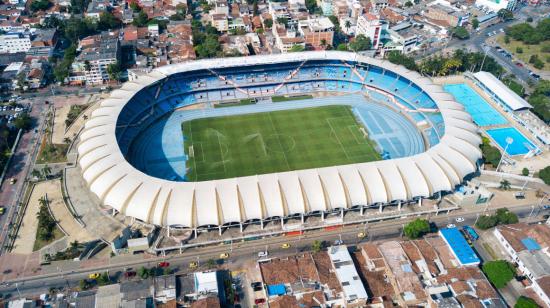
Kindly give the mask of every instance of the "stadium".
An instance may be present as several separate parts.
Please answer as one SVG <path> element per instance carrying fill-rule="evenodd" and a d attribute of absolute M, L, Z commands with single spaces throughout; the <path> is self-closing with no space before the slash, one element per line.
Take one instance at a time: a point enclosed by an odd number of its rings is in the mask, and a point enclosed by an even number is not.
<path fill-rule="evenodd" d="M 347 52 L 327 51 L 203 60 L 160 67 L 123 85 L 100 104 L 86 123 L 80 137 L 78 160 L 85 182 L 103 204 L 145 223 L 184 229 L 221 228 L 257 224 L 271 222 L 304 221 L 304 217 L 356 211 L 362 213 L 365 208 L 416 204 L 427 198 L 437 198 L 459 185 L 465 177 L 476 171 L 481 139 L 469 114 L 443 88 L 417 73 L 387 62 Z"/>

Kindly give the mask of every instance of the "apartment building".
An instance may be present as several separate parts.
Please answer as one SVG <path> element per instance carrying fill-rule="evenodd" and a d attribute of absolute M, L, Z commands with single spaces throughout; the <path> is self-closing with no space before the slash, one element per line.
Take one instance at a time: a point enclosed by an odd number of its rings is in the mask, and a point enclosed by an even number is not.
<path fill-rule="evenodd" d="M 31 47 L 31 39 L 30 34 L 26 33 L 18 32 L 20 33 L 11 33 L 0 35 L 0 53 L 8 53 L 27 52 Z"/>
<path fill-rule="evenodd" d="M 110 80 L 107 68 L 110 64 L 114 64 L 118 62 L 120 58 L 120 45 L 118 37 L 118 34 L 104 32 L 102 34 L 90 37 L 84 38 L 79 45 L 80 53 L 76 58 L 72 65 L 73 75 L 71 81 L 79 81 L 91 84 L 101 84 Z"/>
<path fill-rule="evenodd" d="M 550 241 L 550 226 L 543 224 L 530 225 L 525 223 L 519 223 L 516 224 L 495 227 L 494 234 L 502 247 L 506 252 L 511 260 L 517 264 L 518 268 L 528 279 L 530 283 L 529 288 L 548 306 L 550 306 L 550 253 L 549 249 Z"/>
<path fill-rule="evenodd" d="M 382 30 L 387 29 L 387 24 L 383 23 L 378 16 L 371 13 L 366 13 L 358 17 L 356 31 L 356 35 L 363 35 L 370 38 L 372 45 L 372 49 L 377 49 L 381 47 Z"/>
<path fill-rule="evenodd" d="M 334 30 L 334 26 L 328 17 L 319 17 L 319 18 L 303 20 L 304 21 L 299 21 L 299 29 L 300 33 L 303 37 L 306 44 L 315 48 L 330 46 L 333 44 Z"/>

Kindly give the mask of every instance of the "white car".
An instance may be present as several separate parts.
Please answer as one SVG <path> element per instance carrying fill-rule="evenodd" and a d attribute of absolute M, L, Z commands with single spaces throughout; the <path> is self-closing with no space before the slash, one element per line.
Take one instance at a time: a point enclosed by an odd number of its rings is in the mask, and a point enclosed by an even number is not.
<path fill-rule="evenodd" d="M 260 251 L 259 253 L 258 251 L 258 256 L 259 258 L 263 258 L 268 256 L 268 252 L 266 251 Z"/>
<path fill-rule="evenodd" d="M 449 224 L 445 227 L 450 228 L 456 228 L 456 225 L 452 224 Z"/>
<path fill-rule="evenodd" d="M 465 221 L 466 220 L 462 217 L 458 217 L 454 220 L 458 223 L 460 223 Z"/>

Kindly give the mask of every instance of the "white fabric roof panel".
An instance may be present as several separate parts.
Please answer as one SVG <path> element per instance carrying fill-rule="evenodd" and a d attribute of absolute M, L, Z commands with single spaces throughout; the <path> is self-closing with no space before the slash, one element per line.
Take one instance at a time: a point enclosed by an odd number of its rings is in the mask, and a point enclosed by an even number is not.
<path fill-rule="evenodd" d="M 488 72 L 482 71 L 473 74 L 476 79 L 497 96 L 514 111 L 517 110 L 527 108 L 533 108 L 530 104 L 510 89 L 499 80 L 495 76 Z"/>
<path fill-rule="evenodd" d="M 337 168 L 333 167 L 318 169 L 318 172 L 329 200 L 330 209 L 343 208 L 347 208 L 348 206 L 346 195 L 339 173 Z"/>
<path fill-rule="evenodd" d="M 359 164 L 358 167 L 359 172 L 367 188 L 369 204 L 382 203 L 392 201 L 388 199 L 388 191 L 384 182 L 376 165 L 374 164 L 364 163 L 366 164 Z"/>
<path fill-rule="evenodd" d="M 189 185 L 179 185 L 173 188 L 169 198 L 167 207 L 165 210 L 164 225 L 175 225 L 189 227 L 195 226 L 195 219 L 199 212 L 203 213 L 203 211 L 197 206 L 194 203 L 195 194 L 197 194 L 197 190 L 194 190 L 194 183 L 185 183 Z M 217 210 L 210 213 L 212 220 L 217 220 Z M 210 224 L 203 220 L 199 221 L 197 216 L 197 221 L 198 225 L 205 224 Z"/>
<path fill-rule="evenodd" d="M 200 60 L 161 67 L 111 93 L 110 98 L 103 100 L 87 122 L 81 134 L 78 147 L 79 163 L 83 171 L 83 176 L 90 188 L 103 202 L 127 215 L 158 225 L 178 225 L 192 228 L 207 225 L 218 225 L 226 223 L 305 213 L 309 211 L 321 211 L 336 208 L 403 200 L 449 190 L 461 182 L 463 177 L 476 169 L 475 161 L 482 155 L 477 147 L 481 141 L 470 115 L 463 111 L 464 107 L 429 79 L 399 66 L 383 61 L 345 52 L 328 51 L 233 58 Z M 295 171 L 193 183 L 187 182 L 177 182 L 151 177 L 136 169 L 127 162 L 121 152 L 115 136 L 117 119 L 125 104 L 142 89 L 172 74 L 201 69 L 215 69 L 225 67 L 240 67 L 256 64 L 281 63 L 322 59 L 349 61 L 359 61 L 369 65 L 376 65 L 392 71 L 413 82 L 435 100 L 443 116 L 445 134 L 439 143 L 423 153 L 401 159 Z"/>
<path fill-rule="evenodd" d="M 424 153 L 425 154 L 418 155 L 413 158 L 420 171 L 427 181 L 426 182 L 430 190 L 429 193 L 433 194 L 440 191 L 450 191 L 453 185 L 451 183 L 449 179 L 440 166 L 428 155 Z"/>
<path fill-rule="evenodd" d="M 293 172 L 286 172 L 278 174 L 279 181 L 283 195 L 284 199 L 286 203 L 289 215 L 300 214 L 305 213 L 305 204 L 302 191 L 297 173 Z"/>
<path fill-rule="evenodd" d="M 383 179 L 390 200 L 388 201 L 406 200 L 408 199 L 405 185 L 403 181 L 403 178 L 398 169 L 394 161 L 389 160 L 387 161 L 383 161 L 377 162 L 377 166 Z"/>
<path fill-rule="evenodd" d="M 359 205 L 368 205 L 368 201 L 366 191 L 364 186 L 363 181 L 356 167 L 352 165 L 344 165 L 342 166 L 338 166 L 338 171 L 344 185 L 345 190 L 350 200 L 352 206 Z"/>
<path fill-rule="evenodd" d="M 416 165 L 413 160 L 407 159 L 400 159 L 396 161 L 399 170 L 402 175 L 404 182 L 408 192 L 408 196 L 407 199 L 422 197 L 426 197 L 430 196 L 430 192 L 428 186 L 424 177 Z"/>
<path fill-rule="evenodd" d="M 221 206 L 221 216 L 224 224 L 232 222 L 240 222 L 241 220 L 239 199 L 237 189 L 237 182 L 235 178 L 230 178 L 216 181 L 216 190 L 219 198 L 219 202 Z"/>
<path fill-rule="evenodd" d="M 310 211 L 324 211 L 328 210 L 325 198 L 322 185 L 318 174 L 314 168 L 309 170 L 302 170 L 298 171 L 299 178 L 304 191 L 308 206 Z"/>
<path fill-rule="evenodd" d="M 263 202 L 265 206 L 267 217 L 272 217 L 277 216 L 282 217 L 286 215 L 285 210 L 283 206 L 282 199 L 282 195 L 279 184 L 276 174 L 267 174 L 258 176 L 258 181 Z"/>
<path fill-rule="evenodd" d="M 242 201 L 244 210 L 244 220 L 257 219 L 263 219 L 262 207 L 260 198 L 260 194 L 258 180 L 257 176 L 250 176 L 248 177 L 243 177 L 237 178 L 238 187 Z"/>
<path fill-rule="evenodd" d="M 217 225 L 221 224 L 219 217 L 220 214 L 218 209 L 216 189 L 214 181 L 207 181 L 205 182 L 199 182 L 195 183 L 195 200 L 197 216 L 197 225 L 200 226 L 213 225 Z"/>

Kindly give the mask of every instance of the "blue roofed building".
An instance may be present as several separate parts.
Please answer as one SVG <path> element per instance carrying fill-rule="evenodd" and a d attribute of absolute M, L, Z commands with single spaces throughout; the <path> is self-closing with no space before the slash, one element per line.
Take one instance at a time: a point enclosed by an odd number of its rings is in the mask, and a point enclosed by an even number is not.
<path fill-rule="evenodd" d="M 480 263 L 480 259 L 472 248 L 468 243 L 460 231 L 456 228 L 446 228 L 439 230 L 439 233 L 449 247 L 452 253 L 461 266 L 466 266 L 477 265 Z"/>

